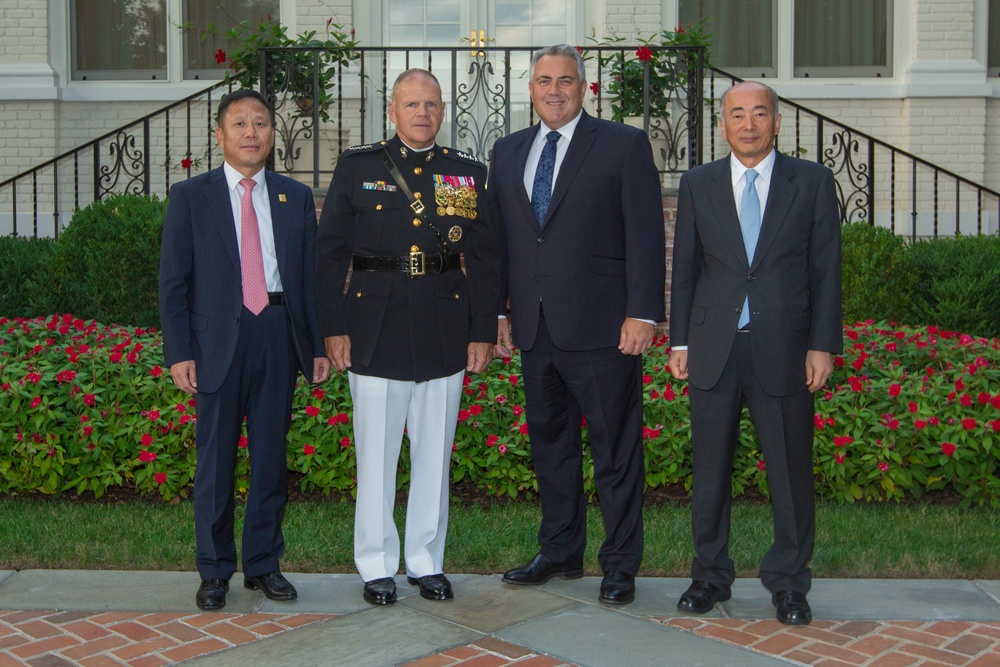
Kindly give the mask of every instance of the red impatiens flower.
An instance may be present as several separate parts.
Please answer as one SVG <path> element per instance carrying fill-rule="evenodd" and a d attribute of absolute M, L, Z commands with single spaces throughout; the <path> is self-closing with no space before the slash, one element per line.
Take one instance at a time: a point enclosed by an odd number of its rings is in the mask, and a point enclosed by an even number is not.
<path fill-rule="evenodd" d="M 319 387 L 313 389 L 311 393 L 314 398 L 321 400 L 325 397 L 327 392 Z"/>
<path fill-rule="evenodd" d="M 644 62 L 652 60 L 652 53 L 651 49 L 647 46 L 642 46 L 636 51 L 636 55 L 639 61 Z"/>
<path fill-rule="evenodd" d="M 37 408 L 42 402 L 42 400 L 40 396 L 35 396 L 32 400 L 30 406 L 31 409 Z"/>
<path fill-rule="evenodd" d="M 917 419 L 914 422 L 914 427 L 919 430 L 926 428 L 927 424 L 927 420 Z"/>
<path fill-rule="evenodd" d="M 186 157 L 181 160 L 180 164 L 181 168 L 186 170 L 191 168 L 193 164 L 193 160 L 189 157 Z"/>
<path fill-rule="evenodd" d="M 343 437 L 340 442 L 340 446 L 345 449 L 350 447 L 351 445 L 351 441 L 349 437 Z"/>
<path fill-rule="evenodd" d="M 517 385 L 519 380 L 519 376 L 515 375 L 510 375 L 512 376 L 509 376 L 508 380 L 512 386 L 516 386 Z"/>
<path fill-rule="evenodd" d="M 154 475 L 154 481 L 158 484 L 162 485 L 167 481 L 167 477 L 166 473 L 161 472 Z"/>
<path fill-rule="evenodd" d="M 888 463 L 884 462 L 880 462 L 879 464 L 878 462 L 877 468 L 882 472 L 886 472 L 890 469 Z"/>
<path fill-rule="evenodd" d="M 247 436 L 241 436 L 238 440 L 238 447 L 241 448 L 246 448 L 248 444 L 248 440 Z"/>
<path fill-rule="evenodd" d="M 940 446 L 941 446 L 941 450 L 944 455 L 950 457 L 953 455 L 956 449 L 956 445 L 952 443 L 946 442 L 942 442 Z"/>
<path fill-rule="evenodd" d="M 505 404 L 507 400 L 506 396 L 502 394 L 496 396 L 495 401 L 499 404 Z"/>
<path fill-rule="evenodd" d="M 853 437 L 848 435 L 844 436 L 835 436 L 833 440 L 835 447 L 842 447 L 847 445 L 853 443 Z"/>
<path fill-rule="evenodd" d="M 226 52 L 220 48 L 215 54 L 215 60 L 217 64 L 222 64 L 226 62 L 227 56 Z"/>
<path fill-rule="evenodd" d="M 838 452 L 834 455 L 835 462 L 839 464 L 843 464 L 846 460 L 846 456 Z"/>
<path fill-rule="evenodd" d="M 972 397 L 967 394 L 963 394 L 960 398 L 960 404 L 964 407 L 972 407 Z"/>
<path fill-rule="evenodd" d="M 148 447 L 152 445 L 154 440 L 152 436 L 148 433 L 141 436 L 141 447 Z"/>
<path fill-rule="evenodd" d="M 160 412 L 157 410 L 151 410 L 148 412 L 148 416 L 151 421 L 155 421 L 159 419 L 160 417 Z"/>
<path fill-rule="evenodd" d="M 521 423 L 519 426 L 519 432 L 524 435 L 528 435 L 528 426 L 526 422 L 525 423 Z"/>
<path fill-rule="evenodd" d="M 303 453 L 306 455 L 312 455 L 315 451 L 315 447 L 311 444 L 306 443 L 303 447 Z"/>
<path fill-rule="evenodd" d="M 504 443 L 500 443 L 498 447 L 498 452 L 502 455 L 504 455 L 508 452 L 507 447 Z"/>
<path fill-rule="evenodd" d="M 318 407 L 314 406 L 307 406 L 304 410 L 307 415 L 314 417 L 319 415 L 320 411 Z"/>
<path fill-rule="evenodd" d="M 977 421 L 973 418 L 964 418 L 961 422 L 964 429 L 969 430 L 974 430 L 977 426 Z"/>
<path fill-rule="evenodd" d="M 487 439 L 487 447 L 494 447 L 499 439 L 498 435 L 490 434 Z"/>
<path fill-rule="evenodd" d="M 163 374 L 163 369 L 158 365 L 154 365 L 150 370 L 150 374 L 154 377 L 158 377 Z"/>
<path fill-rule="evenodd" d="M 642 380 L 643 384 L 650 384 L 653 380 L 652 376 L 647 374 L 642 376 Z"/>
<path fill-rule="evenodd" d="M 766 469 L 766 464 L 764 460 L 758 460 L 757 464 L 756 465 L 759 471 L 765 471 Z"/>
<path fill-rule="evenodd" d="M 888 392 L 890 396 L 894 397 L 898 396 L 901 392 L 901 385 L 893 383 L 895 384 L 890 385 Z"/>
<path fill-rule="evenodd" d="M 482 413 L 482 409 L 481 405 L 477 404 L 471 404 L 469 408 L 470 414 L 474 416 Z"/>
<path fill-rule="evenodd" d="M 157 457 L 157 453 L 147 450 L 142 450 L 139 455 L 139 460 L 143 462 L 150 462 L 154 461 Z"/>
<path fill-rule="evenodd" d="M 460 409 L 458 415 L 458 420 L 463 422 L 468 420 L 472 416 L 468 409 Z M 499 401 L 500 396 L 497 400 Z"/>

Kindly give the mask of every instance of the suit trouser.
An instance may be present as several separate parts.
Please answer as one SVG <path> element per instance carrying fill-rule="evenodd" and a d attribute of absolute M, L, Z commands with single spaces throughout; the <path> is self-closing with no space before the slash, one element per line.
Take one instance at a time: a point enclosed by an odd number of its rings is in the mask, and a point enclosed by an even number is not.
<path fill-rule="evenodd" d="M 554 562 L 581 566 L 586 544 L 586 497 L 583 490 L 581 417 L 585 417 L 594 465 L 594 479 L 600 503 L 606 536 L 597 556 L 603 571 L 620 570 L 635 575 L 640 566 L 643 548 L 642 500 L 644 483 L 644 466 L 642 437 L 642 356 L 624 355 L 615 347 L 583 351 L 566 351 L 556 348 L 540 315 L 537 335 L 531 350 L 522 350 L 522 365 L 530 443 L 542 508 L 542 519 L 538 536 L 542 554 Z"/>
<path fill-rule="evenodd" d="M 251 475 L 242 535 L 242 560 L 244 575 L 257 576 L 279 569 L 278 562 L 285 548 L 281 526 L 287 498 L 287 471 L 286 438 L 290 423 L 296 368 L 285 306 L 268 306 L 257 317 L 244 307 L 241 311 L 238 340 L 230 369 L 218 392 L 195 394 L 197 420 L 196 435 L 197 461 L 194 484 L 194 503 L 198 570 L 202 578 L 230 578 L 236 569 L 236 552 L 234 536 L 234 477 L 238 446 L 245 415 L 251 468 Z"/>
<path fill-rule="evenodd" d="M 405 563 L 407 575 L 415 578 L 442 573 L 449 507 L 449 469 L 463 387 L 464 372 L 423 382 L 399 381 L 348 373 L 354 410 L 353 417 L 357 464 L 357 491 L 354 546 L 356 567 L 364 582 L 393 576 L 399 571 L 400 539 L 393 518 L 396 489 L 396 474 L 404 427 L 409 440 L 411 468 L 405 531 Z"/>
<path fill-rule="evenodd" d="M 735 580 L 735 567 L 728 553 L 733 464 L 742 407 L 747 404 L 764 458 L 774 520 L 774 540 L 761 562 L 760 579 L 771 592 L 790 590 L 807 593 L 811 585 L 811 573 L 808 564 L 813 552 L 815 537 L 815 510 L 813 460 L 813 396 L 804 385 L 801 391 L 787 396 L 770 396 L 761 387 L 755 371 L 750 333 L 737 333 L 728 361 L 717 384 L 707 391 L 689 385 L 691 411 L 693 463 L 692 520 L 695 554 L 692 564 L 692 578 L 727 587 Z"/>

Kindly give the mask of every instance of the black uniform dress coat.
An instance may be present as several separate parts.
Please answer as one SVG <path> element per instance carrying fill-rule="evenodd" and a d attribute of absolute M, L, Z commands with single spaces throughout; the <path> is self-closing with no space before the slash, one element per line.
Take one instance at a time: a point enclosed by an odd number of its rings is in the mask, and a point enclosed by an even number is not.
<path fill-rule="evenodd" d="M 340 157 L 321 213 L 316 268 L 321 336 L 350 335 L 352 372 L 394 380 L 423 381 L 452 375 L 466 368 L 469 341 L 495 343 L 497 335 L 496 306 L 500 273 L 498 241 L 485 207 L 486 166 L 459 150 L 437 146 L 423 153 L 406 148 L 397 136 L 387 141 L 349 148 Z M 406 181 L 425 205 L 425 216 L 448 240 L 447 252 L 464 254 L 465 273 L 459 269 L 412 278 L 401 272 L 353 271 L 345 294 L 342 289 L 354 255 L 405 256 L 411 252 L 442 253 L 441 244 L 427 221 L 420 222 L 378 154 L 386 148 Z M 461 197 L 448 193 L 447 183 L 462 183 L 466 189 Z"/>

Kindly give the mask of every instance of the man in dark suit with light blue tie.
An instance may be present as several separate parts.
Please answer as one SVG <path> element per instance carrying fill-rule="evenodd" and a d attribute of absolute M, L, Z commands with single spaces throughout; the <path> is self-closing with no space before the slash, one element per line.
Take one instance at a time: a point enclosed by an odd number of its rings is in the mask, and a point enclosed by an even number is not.
<path fill-rule="evenodd" d="M 274 142 L 274 117 L 263 95 L 253 90 L 238 90 L 224 97 L 218 107 L 216 137 L 225 161 L 222 167 L 172 186 L 164 228 L 160 264 L 160 310 L 165 361 L 178 388 L 195 396 L 197 461 L 194 484 L 194 503 L 198 570 L 202 580 L 195 599 L 199 609 L 222 609 L 237 560 L 234 536 L 234 475 L 238 444 L 245 416 L 251 465 L 251 478 L 243 529 L 242 558 L 245 588 L 260 589 L 271 600 L 294 600 L 298 593 L 280 572 L 278 563 L 285 547 L 281 526 L 287 495 L 286 443 L 297 371 L 302 371 L 311 382 L 324 382 L 331 368 L 318 333 L 313 265 L 317 215 L 311 191 L 303 184 L 263 169 Z"/>
<path fill-rule="evenodd" d="M 693 461 L 692 520 L 695 554 L 692 565 L 692 584 L 680 598 L 678 609 L 700 614 L 729 599 L 736 569 L 728 554 L 732 468 L 742 407 L 747 405 L 763 453 L 774 515 L 774 540 L 760 566 L 761 581 L 771 593 L 778 620 L 789 625 L 807 625 L 813 617 L 806 597 L 811 585 L 810 561 L 815 537 L 813 470 L 813 393 L 823 386 L 833 369 L 833 355 L 842 351 L 841 266 L 840 219 L 832 171 L 819 164 L 785 156 L 773 149 L 780 126 L 777 95 L 765 84 L 744 81 L 723 94 L 720 130 L 733 150 L 729 156 L 685 173 L 680 183 L 672 268 L 669 367 L 674 377 L 689 380 Z"/>
<path fill-rule="evenodd" d="M 581 417 L 586 419 L 606 537 L 597 557 L 604 575 L 598 600 L 614 605 L 632 602 L 643 548 L 642 501 L 644 478 L 642 431 L 642 354 L 652 343 L 654 323 L 664 319 L 664 227 L 659 179 L 646 133 L 631 127 L 593 118 L 581 109 L 587 86 L 583 62 L 575 47 L 560 45 L 538 51 L 532 57 L 529 86 L 533 106 L 541 123 L 496 141 L 487 189 L 493 216 L 504 229 L 505 257 L 500 314 L 505 316 L 508 295 L 511 320 L 501 319 L 497 353 L 511 355 L 511 336 L 521 350 L 529 436 L 542 507 L 538 554 L 528 563 L 503 574 L 508 584 L 537 585 L 557 576 L 566 579 L 582 577 L 586 534 L 586 497 L 583 491 Z"/>

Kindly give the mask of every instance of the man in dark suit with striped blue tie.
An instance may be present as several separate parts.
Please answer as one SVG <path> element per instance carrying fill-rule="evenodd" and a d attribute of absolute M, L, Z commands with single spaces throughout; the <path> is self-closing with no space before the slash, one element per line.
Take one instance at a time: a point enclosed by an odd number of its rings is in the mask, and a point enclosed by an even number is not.
<path fill-rule="evenodd" d="M 720 128 L 732 151 L 729 156 L 686 172 L 680 183 L 672 268 L 669 367 L 674 377 L 689 380 L 693 461 L 692 520 L 695 554 L 692 565 L 692 583 L 676 605 L 683 611 L 702 614 L 730 598 L 736 569 L 728 554 L 732 468 L 742 407 L 747 405 L 763 453 L 774 516 L 774 542 L 762 560 L 759 577 L 771 594 L 779 622 L 792 625 L 809 624 L 812 616 L 806 596 L 811 584 L 810 562 L 815 534 L 813 471 L 813 393 L 823 386 L 833 369 L 833 355 L 842 350 L 840 221 L 833 174 L 826 166 L 779 154 L 773 146 L 780 127 L 777 94 L 765 84 L 745 81 L 723 94 Z"/>

